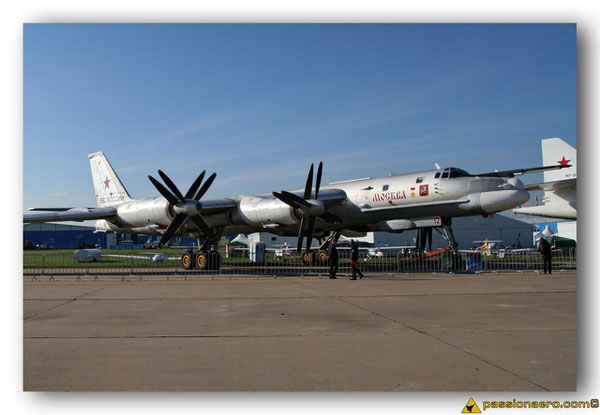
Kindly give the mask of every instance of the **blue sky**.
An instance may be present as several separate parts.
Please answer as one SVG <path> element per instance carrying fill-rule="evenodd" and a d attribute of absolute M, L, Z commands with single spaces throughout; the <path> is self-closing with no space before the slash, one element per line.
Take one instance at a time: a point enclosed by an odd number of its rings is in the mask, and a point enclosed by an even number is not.
<path fill-rule="evenodd" d="M 409 24 L 251 24 L 192 24 L 182 25 L 160 24 L 25 24 L 24 29 L 24 82 L 23 206 L 95 206 L 87 153 L 103 150 L 133 197 L 153 197 L 159 195 L 146 176 L 163 169 L 184 192 L 202 170 L 217 171 L 217 179 L 205 198 L 252 194 L 303 186 L 310 163 L 324 160 L 324 182 L 429 169 L 435 164 L 460 167 L 472 173 L 541 165 L 541 138 L 559 137 L 576 147 L 576 26 L 572 24 L 445 24 L 431 25 Z M 530 175 L 524 182 L 541 181 L 541 175 Z"/>

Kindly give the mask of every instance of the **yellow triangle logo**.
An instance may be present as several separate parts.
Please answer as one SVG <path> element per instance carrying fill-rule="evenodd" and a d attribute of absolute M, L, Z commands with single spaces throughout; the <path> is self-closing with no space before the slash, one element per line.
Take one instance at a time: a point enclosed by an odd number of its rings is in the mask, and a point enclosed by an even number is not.
<path fill-rule="evenodd" d="M 474 398 L 470 398 L 461 413 L 465 414 L 474 413 L 481 413 L 481 411 L 473 399 Z"/>

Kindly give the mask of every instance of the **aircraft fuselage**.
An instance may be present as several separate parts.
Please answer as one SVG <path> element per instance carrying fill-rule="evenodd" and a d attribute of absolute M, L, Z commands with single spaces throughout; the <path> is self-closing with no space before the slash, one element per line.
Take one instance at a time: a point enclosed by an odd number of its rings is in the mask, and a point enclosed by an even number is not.
<path fill-rule="evenodd" d="M 327 209 L 343 219 L 343 223 L 332 224 L 319 220 L 318 228 L 322 230 L 377 231 L 399 232 L 413 228 L 441 225 L 440 218 L 463 216 L 487 215 L 519 206 L 530 198 L 520 179 L 471 176 L 459 169 L 447 168 L 421 172 L 332 183 L 322 186 L 318 199 L 312 201 L 315 210 Z M 297 234 L 302 215 L 307 213 L 291 207 L 271 194 L 254 196 L 241 195 L 223 199 L 198 202 L 198 209 L 210 227 L 223 227 L 223 234 L 249 233 L 265 231 L 283 235 Z M 177 213 L 175 207 L 163 198 L 132 200 L 116 206 L 118 216 L 110 220 L 97 220 L 96 229 L 123 233 L 162 235 Z M 187 220 L 176 234 L 180 236 L 198 236 L 199 230 L 191 221 Z M 290 191 L 300 196 L 303 192 L 302 188 Z"/>

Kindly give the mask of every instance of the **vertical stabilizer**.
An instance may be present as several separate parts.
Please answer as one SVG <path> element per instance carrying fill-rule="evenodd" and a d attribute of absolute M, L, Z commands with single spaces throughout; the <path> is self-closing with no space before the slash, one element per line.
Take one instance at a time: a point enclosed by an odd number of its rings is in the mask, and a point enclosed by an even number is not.
<path fill-rule="evenodd" d="M 576 149 L 572 147 L 561 139 L 559 138 L 542 139 L 542 149 L 543 165 L 548 166 L 560 164 L 567 164 L 573 167 L 544 172 L 544 182 L 549 182 L 570 179 L 576 179 L 577 175 L 576 153 Z"/>
<path fill-rule="evenodd" d="M 90 163 L 95 194 L 98 207 L 104 207 L 117 205 L 131 200 L 131 198 L 102 151 L 87 155 L 90 161 Z"/>

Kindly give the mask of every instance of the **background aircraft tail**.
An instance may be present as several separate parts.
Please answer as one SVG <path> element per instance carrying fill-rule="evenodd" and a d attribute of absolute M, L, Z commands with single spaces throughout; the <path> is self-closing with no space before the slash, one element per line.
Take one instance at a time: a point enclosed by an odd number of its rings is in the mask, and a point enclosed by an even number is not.
<path fill-rule="evenodd" d="M 131 200 L 131 198 L 115 172 L 105 156 L 103 152 L 96 152 L 88 155 L 90 163 L 95 194 L 98 207 L 104 207 L 117 205 Z"/>
<path fill-rule="evenodd" d="M 542 148 L 543 166 L 549 166 L 563 163 L 571 165 L 573 167 L 549 171 L 544 172 L 544 182 L 549 182 L 569 179 L 573 179 L 577 177 L 577 162 L 576 149 L 572 147 L 561 139 L 559 138 L 542 139 Z"/>

